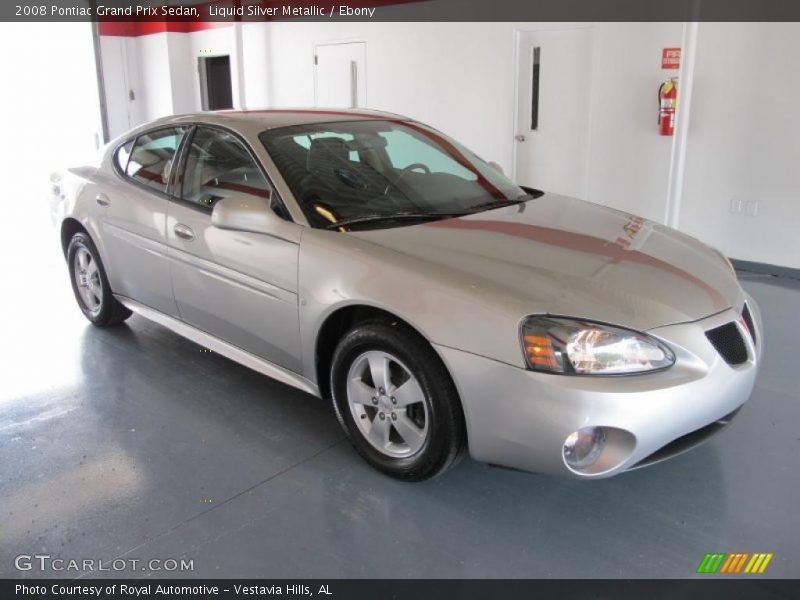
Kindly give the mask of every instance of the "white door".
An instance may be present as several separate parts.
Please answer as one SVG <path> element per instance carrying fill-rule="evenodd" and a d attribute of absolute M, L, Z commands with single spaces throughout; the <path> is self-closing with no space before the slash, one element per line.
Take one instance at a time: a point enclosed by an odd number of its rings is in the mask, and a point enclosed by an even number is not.
<path fill-rule="evenodd" d="M 515 178 L 519 184 L 580 198 L 586 198 L 586 186 L 588 151 L 592 34 L 592 28 L 571 28 L 573 29 L 520 32 L 518 40 L 517 107 L 515 138 Z"/>
<path fill-rule="evenodd" d="M 103 36 L 101 40 L 104 86 L 105 90 L 109 135 L 112 139 L 145 121 L 138 97 L 140 91 L 138 83 L 139 79 L 138 53 L 135 45 L 140 43 L 139 38 L 132 38 L 117 36 Z"/>
<path fill-rule="evenodd" d="M 366 103 L 366 83 L 365 79 L 366 43 L 362 42 L 351 42 L 319 45 L 315 46 L 315 103 L 317 107 L 336 108 L 347 108 L 364 107 Z"/>

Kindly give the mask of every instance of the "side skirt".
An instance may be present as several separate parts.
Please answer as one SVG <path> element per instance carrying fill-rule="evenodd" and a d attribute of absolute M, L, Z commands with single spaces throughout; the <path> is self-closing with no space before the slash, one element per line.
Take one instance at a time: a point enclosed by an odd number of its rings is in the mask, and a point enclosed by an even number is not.
<path fill-rule="evenodd" d="M 117 300 L 132 311 L 147 319 L 159 324 L 190 340 L 224 356 L 229 359 L 269 377 L 318 397 L 320 396 L 318 386 L 299 374 L 293 372 L 252 354 L 218 338 L 163 313 L 124 296 L 114 295 Z"/>

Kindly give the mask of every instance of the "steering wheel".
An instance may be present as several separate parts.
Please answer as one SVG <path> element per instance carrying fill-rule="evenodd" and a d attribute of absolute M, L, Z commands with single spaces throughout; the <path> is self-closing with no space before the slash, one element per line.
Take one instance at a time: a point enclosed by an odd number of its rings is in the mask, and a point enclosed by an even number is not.
<path fill-rule="evenodd" d="M 387 195 L 391 187 L 395 186 L 410 172 L 416 169 L 421 169 L 426 174 L 431 174 L 431 170 L 427 165 L 420 163 L 413 163 L 403 168 L 396 178 L 388 183 L 382 195 L 385 196 Z"/>

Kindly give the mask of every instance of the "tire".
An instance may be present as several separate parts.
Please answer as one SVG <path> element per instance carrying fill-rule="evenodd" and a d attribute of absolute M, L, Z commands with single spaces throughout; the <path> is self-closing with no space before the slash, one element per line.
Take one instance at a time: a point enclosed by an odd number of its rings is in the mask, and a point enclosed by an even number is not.
<path fill-rule="evenodd" d="M 331 383 L 332 399 L 337 418 L 355 449 L 370 465 L 389 476 L 406 481 L 421 481 L 438 475 L 454 465 L 462 456 L 466 447 L 466 437 L 463 413 L 457 391 L 448 371 L 432 347 L 414 331 L 400 324 L 383 321 L 372 321 L 358 325 L 343 336 L 334 352 L 331 369 Z"/>
<path fill-rule="evenodd" d="M 132 313 L 114 297 L 110 288 L 104 267 L 94 244 L 86 233 L 78 232 L 71 238 L 67 251 L 67 257 L 72 287 L 76 300 L 82 312 L 91 323 L 99 327 L 113 326 L 125 321 Z"/>

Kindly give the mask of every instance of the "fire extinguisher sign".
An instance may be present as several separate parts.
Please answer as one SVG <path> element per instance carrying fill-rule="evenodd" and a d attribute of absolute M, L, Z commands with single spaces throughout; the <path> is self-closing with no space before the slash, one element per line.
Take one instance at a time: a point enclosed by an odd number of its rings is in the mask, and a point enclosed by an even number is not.
<path fill-rule="evenodd" d="M 680 66 L 681 48 L 663 48 L 662 53 L 662 58 L 661 63 L 662 69 L 671 70 L 678 70 Z"/>

